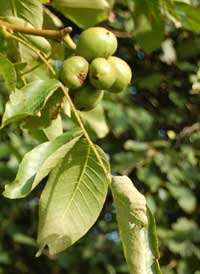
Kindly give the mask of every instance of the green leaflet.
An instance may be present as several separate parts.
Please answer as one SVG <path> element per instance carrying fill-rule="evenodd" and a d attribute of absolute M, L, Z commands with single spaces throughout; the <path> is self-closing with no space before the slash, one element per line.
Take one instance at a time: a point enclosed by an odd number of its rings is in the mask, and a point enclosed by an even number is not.
<path fill-rule="evenodd" d="M 25 155 L 19 167 L 17 175 L 15 179 L 11 184 L 7 184 L 3 193 L 4 196 L 11 199 L 22 198 L 27 196 L 39 183 L 42 179 L 48 175 L 48 174 L 68 152 L 76 143 L 80 138 L 82 136 L 82 132 L 78 129 L 73 129 L 55 139 L 55 140 L 43 143 L 32 150 Z"/>
<path fill-rule="evenodd" d="M 103 0 L 88 0 L 84 1 L 80 0 L 53 0 L 51 3 L 53 7 L 60 11 L 61 12 L 80 27 L 83 28 L 87 28 L 95 25 L 106 19 L 107 11 L 109 7 L 107 1 Z"/>
<path fill-rule="evenodd" d="M 48 181 L 41 195 L 39 211 L 39 220 L 38 243 L 40 248 L 37 254 L 38 257 L 46 245 L 48 246 L 51 254 L 55 254 L 60 252 L 71 246 L 75 242 L 81 238 L 91 227 L 97 219 L 101 211 L 106 198 L 108 185 L 109 181 L 97 159 L 89 143 L 84 139 L 82 139 L 73 146 L 63 159 L 51 173 Z M 105 155 L 101 149 L 97 147 L 102 159 L 109 171 L 109 165 Z"/>
<path fill-rule="evenodd" d="M 158 253 L 157 241 L 155 227 L 155 223 L 152 215 L 146 205 L 146 201 L 144 196 L 135 188 L 131 180 L 126 176 L 114 176 L 112 181 L 111 188 L 116 208 L 118 224 L 123 247 L 126 260 L 129 268 L 130 274 L 162 274 L 159 268 L 158 259 L 159 254 Z"/>
<path fill-rule="evenodd" d="M 149 1 L 141 0 L 135 0 L 133 16 L 135 23 L 134 35 L 135 35 L 137 41 L 142 48 L 143 49 L 148 53 L 150 53 L 159 48 L 164 38 L 164 23 L 161 14 L 159 6 L 159 0 L 153 0 Z"/>
<path fill-rule="evenodd" d="M 9 100 L 6 105 L 5 111 L 3 115 L 2 123 L 1 128 L 2 128 L 9 124 L 13 122 L 19 121 L 24 119 L 25 117 L 35 115 L 42 109 L 49 98 L 59 86 L 59 80 L 49 79 L 47 80 L 38 80 L 30 83 L 23 87 L 21 90 L 17 90 L 11 94 Z"/>
<path fill-rule="evenodd" d="M 9 16 L 13 16 L 21 18 L 28 22 L 36 28 L 42 28 L 43 20 L 43 10 L 41 2 L 38 0 L 0 0 L 0 6 L 2 7 L 0 10 L 0 16 L 2 17 Z"/>
<path fill-rule="evenodd" d="M 1 54 L 0 55 L 0 73 L 2 74 L 5 81 L 7 87 L 10 92 L 13 91 L 14 91 L 16 82 L 16 73 L 15 68 L 12 62 L 9 61 L 6 57 Z"/>
<path fill-rule="evenodd" d="M 170 21 L 173 17 L 177 22 L 180 22 L 184 28 L 194 32 L 200 32 L 200 20 L 199 13 L 200 15 L 200 10 L 199 8 L 187 3 L 184 3 L 184 1 L 163 0 L 160 0 L 162 3 L 163 8 L 166 10 L 166 15 L 169 17 Z"/>
<path fill-rule="evenodd" d="M 43 26 L 43 8 L 42 3 L 38 0 L 0 0 L 0 7 L 2 7 L 0 10 L 0 16 L 4 18 L 6 17 L 11 19 L 10 23 L 16 24 L 21 26 L 33 27 L 40 30 Z M 51 50 L 51 47 L 47 40 L 42 37 L 36 37 L 29 35 L 19 35 L 19 36 L 44 52 L 49 55 Z M 29 63 L 38 58 L 35 53 L 34 53 L 28 48 L 20 43 L 17 44 L 17 49 L 13 55 L 20 55 L 22 61 Z M 10 47 L 14 46 L 9 41 Z"/>
<path fill-rule="evenodd" d="M 199 33 L 200 31 L 200 15 L 199 17 L 200 12 L 200 8 L 198 8 L 188 4 L 175 1 L 175 6 L 176 12 L 183 26 L 184 27 L 189 30 L 192 31 Z"/>
<path fill-rule="evenodd" d="M 47 102 L 40 112 L 40 115 L 34 116 L 30 116 L 25 119 L 24 118 L 23 125 L 24 127 L 30 129 L 37 129 L 35 128 L 41 129 L 45 129 L 51 126 L 52 125 L 52 121 L 56 119 L 58 117 L 62 102 L 63 98 L 63 93 L 62 91 L 58 89 L 48 100 Z M 56 132 L 53 134 L 57 134 Z"/>

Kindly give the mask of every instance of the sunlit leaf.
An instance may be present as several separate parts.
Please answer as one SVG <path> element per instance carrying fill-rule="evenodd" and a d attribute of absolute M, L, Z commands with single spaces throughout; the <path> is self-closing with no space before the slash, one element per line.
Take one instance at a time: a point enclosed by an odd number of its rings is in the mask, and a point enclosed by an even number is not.
<path fill-rule="evenodd" d="M 112 181 L 111 188 L 116 208 L 117 218 L 120 234 L 126 260 L 129 268 L 130 274 L 162 274 L 158 262 L 158 255 L 159 257 L 157 239 L 155 227 L 155 222 L 153 216 L 150 212 L 150 210 L 147 210 L 145 197 L 136 189 L 131 181 L 128 177 L 124 176 L 114 176 Z"/>
<path fill-rule="evenodd" d="M 0 12 L 0 16 L 6 17 L 7 16 L 13 16 L 21 18 L 28 22 L 36 28 L 42 28 L 43 20 L 43 11 L 41 2 L 38 0 L 9 0 L 3 1 L 5 0 L 0 0 L 0 5 L 1 7 Z"/>
<path fill-rule="evenodd" d="M 148 1 L 140 0 L 135 0 L 135 4 L 133 16 L 135 23 L 135 28 L 134 33 L 136 37 L 137 42 L 138 42 L 142 49 L 149 53 L 159 48 L 160 48 L 161 43 L 164 38 L 164 24 L 163 20 L 161 16 L 161 12 L 159 8 L 159 1 L 157 0 Z"/>
<path fill-rule="evenodd" d="M 40 248 L 38 255 L 40 255 L 44 247 L 47 245 L 51 254 L 55 254 L 62 251 L 70 246 L 84 235 L 91 227 L 99 216 L 106 198 L 108 183 L 108 179 L 96 157 L 89 143 L 84 139 L 76 143 L 50 175 L 49 179 L 43 191 L 40 202 L 39 221 L 38 243 Z M 102 159 L 108 170 L 109 170 L 108 163 L 105 154 L 97 147 Z"/>
<path fill-rule="evenodd" d="M 11 94 L 8 102 L 7 102 L 5 110 L 2 121 L 2 128 L 10 123 L 18 121 L 23 120 L 25 117 L 34 115 L 38 113 L 43 107 L 49 98 L 59 86 L 59 81 L 53 79 L 50 79 L 46 80 L 40 80 L 32 82 L 23 87 L 21 90 L 17 90 Z"/>
<path fill-rule="evenodd" d="M 81 130 L 72 130 L 60 136 L 56 139 L 52 141 L 46 142 L 36 147 L 25 155 L 19 167 L 17 175 L 15 179 L 12 183 L 5 186 L 5 190 L 3 194 L 6 197 L 11 199 L 22 198 L 28 195 L 39 183 L 42 179 L 48 175 L 48 174 L 68 152 L 76 143 L 80 139 L 81 135 Z"/>
<path fill-rule="evenodd" d="M 77 24 L 78 26 L 82 28 L 86 28 L 95 25 L 100 22 L 106 19 L 107 12 L 108 6 L 109 8 L 107 1 L 103 0 L 88 0 L 84 1 L 80 0 L 53 0 L 51 3 L 53 7 L 60 11 L 62 13 L 67 17 Z"/>
<path fill-rule="evenodd" d="M 188 4 L 176 1 L 175 2 L 176 11 L 180 18 L 182 25 L 186 28 L 192 31 L 196 32 L 200 32 L 200 15 L 199 17 L 200 12 L 200 8 L 198 8 Z"/>

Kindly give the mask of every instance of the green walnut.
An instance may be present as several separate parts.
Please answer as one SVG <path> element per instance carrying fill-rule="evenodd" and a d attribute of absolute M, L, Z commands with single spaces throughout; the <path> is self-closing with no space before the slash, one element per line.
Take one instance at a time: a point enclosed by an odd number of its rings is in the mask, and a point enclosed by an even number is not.
<path fill-rule="evenodd" d="M 90 82 L 95 88 L 100 89 L 109 89 L 114 83 L 116 79 L 116 71 L 113 65 L 105 59 L 103 58 L 97 58 L 93 60 L 89 68 L 89 78 Z"/>
<path fill-rule="evenodd" d="M 117 57 L 113 56 L 112 56 L 108 58 L 108 62 L 109 62 L 115 67 L 116 73 L 116 80 L 112 86 L 107 90 L 114 93 L 118 93 L 121 92 L 126 89 L 129 84 L 130 84 L 132 76 L 132 72 L 131 69 L 127 63 L 123 60 Z"/>
<path fill-rule="evenodd" d="M 78 89 L 82 86 L 84 82 L 87 77 L 89 68 L 89 64 L 88 64 L 87 60 L 80 56 L 72 56 L 64 61 L 62 67 L 61 66 L 60 77 L 61 81 L 63 82 L 65 86 L 72 90 Z"/>
<path fill-rule="evenodd" d="M 95 89 L 92 85 L 88 84 L 84 86 L 79 90 L 75 91 L 75 92 L 73 95 L 73 101 L 75 106 L 78 110 L 87 111 L 91 110 L 92 109 L 101 101 L 103 97 L 104 91 Z"/>
<path fill-rule="evenodd" d="M 78 40 L 76 49 L 77 55 L 83 56 L 85 58 L 89 61 L 91 61 L 96 58 L 99 57 L 107 58 L 112 55 L 113 55 L 117 48 L 117 40 L 114 34 L 108 30 L 102 27 L 92 27 L 82 32 Z"/>

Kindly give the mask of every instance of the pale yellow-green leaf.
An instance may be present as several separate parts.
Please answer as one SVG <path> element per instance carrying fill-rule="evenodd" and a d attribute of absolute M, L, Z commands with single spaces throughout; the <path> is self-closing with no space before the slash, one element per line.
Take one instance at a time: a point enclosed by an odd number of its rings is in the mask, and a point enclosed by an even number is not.
<path fill-rule="evenodd" d="M 82 136 L 82 132 L 78 129 L 72 129 L 52 141 L 46 142 L 39 145 L 29 152 L 25 154 L 19 166 L 17 174 L 15 180 L 11 183 L 5 185 L 5 189 L 3 195 L 8 198 L 13 199 L 22 198 L 27 196 L 49 173 L 68 152 L 73 146 Z"/>
<path fill-rule="evenodd" d="M 147 209 L 145 197 L 137 190 L 130 179 L 126 176 L 113 176 L 111 187 L 112 192 L 116 208 L 117 218 L 119 229 L 125 257 L 129 268 L 130 274 L 161 274 L 161 273 L 157 259 L 158 259 L 157 242 L 155 230 L 155 224 L 153 221 L 153 217 Z"/>

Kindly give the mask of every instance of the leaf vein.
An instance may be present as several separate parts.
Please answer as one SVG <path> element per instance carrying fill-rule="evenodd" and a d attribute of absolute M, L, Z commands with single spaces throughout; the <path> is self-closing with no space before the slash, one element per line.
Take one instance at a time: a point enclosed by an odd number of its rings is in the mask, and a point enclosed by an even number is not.
<path fill-rule="evenodd" d="M 80 184 L 82 181 L 82 179 L 84 175 L 87 165 L 89 157 L 90 149 L 90 145 L 88 145 L 87 155 L 86 153 L 86 155 L 84 164 L 80 175 L 75 188 L 74 193 L 73 191 L 72 196 L 70 200 L 69 201 L 68 205 L 67 205 L 65 210 L 64 210 L 62 218 L 64 218 L 67 211 L 71 205 L 72 201 L 74 200 L 74 196 L 75 196 L 77 191 L 78 191 Z"/>

